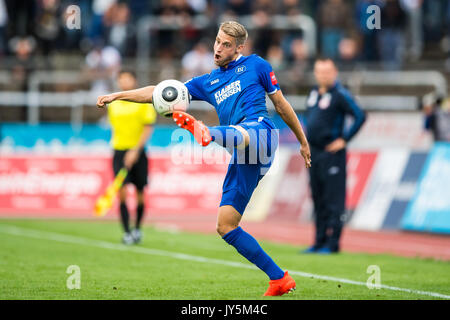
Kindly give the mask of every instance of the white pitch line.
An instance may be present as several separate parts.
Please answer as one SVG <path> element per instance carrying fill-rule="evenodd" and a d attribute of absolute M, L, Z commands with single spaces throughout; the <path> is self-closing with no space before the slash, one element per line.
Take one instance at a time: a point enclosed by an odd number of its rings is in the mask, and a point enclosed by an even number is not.
<path fill-rule="evenodd" d="M 183 260 L 222 265 L 248 269 L 258 269 L 254 265 L 198 256 L 193 255 L 143 247 L 129 247 L 124 245 L 98 240 L 49 232 L 40 231 L 35 229 L 22 228 L 8 225 L 0 225 L 0 232 L 7 234 L 43 240 L 48 240 L 66 243 L 90 246 L 120 251 L 131 252 L 168 257 Z M 289 270 L 290 274 L 302 277 L 318 279 L 331 281 L 362 286 L 368 286 L 365 282 L 356 281 L 343 278 L 313 274 L 300 271 Z M 405 292 L 418 295 L 425 295 L 445 299 L 450 299 L 450 295 L 426 291 L 417 290 L 384 285 L 380 285 L 380 288 L 389 290 Z"/>

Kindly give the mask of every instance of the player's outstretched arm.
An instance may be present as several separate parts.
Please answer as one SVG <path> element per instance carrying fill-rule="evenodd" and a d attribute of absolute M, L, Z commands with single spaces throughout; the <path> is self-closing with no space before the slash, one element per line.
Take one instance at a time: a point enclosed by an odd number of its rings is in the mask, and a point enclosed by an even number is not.
<path fill-rule="evenodd" d="M 283 120 L 290 128 L 293 131 L 301 145 L 300 152 L 304 159 L 307 168 L 311 167 L 311 155 L 308 142 L 300 123 L 291 105 L 285 98 L 280 89 L 276 93 L 269 95 L 269 97 L 274 105 L 275 109 L 280 116 Z"/>
<path fill-rule="evenodd" d="M 101 108 L 107 104 L 112 102 L 116 100 L 125 100 L 140 103 L 152 103 L 152 96 L 155 86 L 148 86 L 140 88 L 126 91 L 112 93 L 107 95 L 103 95 L 98 97 L 96 105 Z"/>

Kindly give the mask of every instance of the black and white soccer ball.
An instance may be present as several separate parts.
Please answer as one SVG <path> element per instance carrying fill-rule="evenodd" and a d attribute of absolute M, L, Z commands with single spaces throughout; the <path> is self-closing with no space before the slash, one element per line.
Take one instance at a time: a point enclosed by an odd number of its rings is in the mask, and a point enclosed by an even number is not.
<path fill-rule="evenodd" d="M 166 117 L 171 116 L 174 111 L 187 111 L 190 101 L 189 93 L 187 87 L 180 81 L 170 79 L 172 80 L 165 80 L 159 83 L 154 89 L 153 95 L 152 97 L 153 105 L 158 113 Z"/>

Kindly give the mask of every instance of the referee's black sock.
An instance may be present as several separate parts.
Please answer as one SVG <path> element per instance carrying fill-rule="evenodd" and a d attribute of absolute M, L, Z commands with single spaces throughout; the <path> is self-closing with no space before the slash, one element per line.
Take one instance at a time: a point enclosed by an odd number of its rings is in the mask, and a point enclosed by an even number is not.
<path fill-rule="evenodd" d="M 136 228 L 137 229 L 139 229 L 141 224 L 142 219 L 144 215 L 144 203 L 138 203 L 137 210 Z"/>
<path fill-rule="evenodd" d="M 130 232 L 129 223 L 129 215 L 127 206 L 125 202 L 121 202 L 120 205 L 120 207 L 121 221 L 125 232 L 128 233 Z"/>

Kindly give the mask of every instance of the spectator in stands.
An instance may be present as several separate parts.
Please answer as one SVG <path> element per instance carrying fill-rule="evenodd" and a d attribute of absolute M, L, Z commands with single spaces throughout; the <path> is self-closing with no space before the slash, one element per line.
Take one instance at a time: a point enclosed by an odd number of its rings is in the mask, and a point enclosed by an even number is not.
<path fill-rule="evenodd" d="M 445 64 L 447 72 L 450 71 L 450 3 L 447 3 L 446 18 L 446 36 L 444 42 L 447 42 L 447 46 L 446 50 L 447 58 Z"/>
<path fill-rule="evenodd" d="M 225 14 L 230 15 L 238 15 L 236 16 L 249 15 L 251 12 L 251 8 L 250 1 L 248 0 L 228 0 L 226 1 L 225 10 Z"/>
<path fill-rule="evenodd" d="M 383 65 L 387 69 L 396 69 L 400 68 L 403 60 L 405 43 L 405 29 L 407 21 L 407 17 L 405 12 L 401 6 L 399 0 L 386 0 L 381 8 L 381 19 L 382 25 L 381 29 L 377 32 L 380 55 Z"/>
<path fill-rule="evenodd" d="M 105 12 L 104 19 L 104 25 L 106 30 L 107 38 L 107 42 L 114 47 L 124 56 L 132 49 L 132 40 L 135 33 L 134 27 L 129 23 L 130 11 L 127 3 L 120 2 L 115 4 L 114 4 Z"/>
<path fill-rule="evenodd" d="M 9 19 L 8 26 L 8 38 L 21 37 L 25 37 L 33 34 L 35 25 L 34 14 L 36 10 L 37 3 L 36 1 L 22 0 L 5 0 L 5 2 Z"/>
<path fill-rule="evenodd" d="M 423 110 L 425 118 L 425 129 L 431 131 L 433 135 L 434 141 L 450 142 L 450 98 L 444 99 L 437 97 L 433 94 L 428 94 L 422 99 L 423 105 Z"/>
<path fill-rule="evenodd" d="M 308 48 L 306 42 L 301 38 L 296 38 L 290 43 L 289 52 L 289 64 L 288 75 L 289 83 L 296 85 L 300 83 L 304 78 L 305 73 L 308 66 L 308 58 L 309 60 L 308 52 Z"/>
<path fill-rule="evenodd" d="M 447 11 L 450 6 L 450 2 L 445 0 L 439 0 L 437 1 L 423 1 L 424 28 L 424 35 L 426 40 L 434 42 L 439 42 L 445 33 L 446 21 L 449 21 L 447 15 Z"/>
<path fill-rule="evenodd" d="M 423 18 L 422 20 L 423 12 L 423 0 L 399 0 L 401 6 L 407 15 L 408 35 L 407 40 L 408 38 L 407 45 L 404 47 L 408 57 L 411 61 L 417 61 L 420 57 L 422 53 L 423 49 Z"/>
<path fill-rule="evenodd" d="M 278 14 L 289 15 L 297 15 L 301 13 L 300 5 L 300 1 L 298 0 L 283 0 L 279 8 Z"/>
<path fill-rule="evenodd" d="M 254 47 L 255 53 L 261 56 L 266 56 L 268 48 L 275 42 L 277 42 L 277 34 L 272 28 L 270 23 L 271 21 L 271 17 L 268 12 L 262 9 L 258 9 L 257 11 L 253 12 L 251 16 L 252 22 L 255 27 L 254 31 L 253 29 Z"/>
<path fill-rule="evenodd" d="M 274 71 L 276 71 L 282 68 L 284 64 L 284 54 L 282 48 L 278 45 L 273 44 L 275 45 L 271 45 L 268 49 L 266 60 L 269 62 L 272 67 Z"/>
<path fill-rule="evenodd" d="M 356 60 L 357 59 L 359 50 L 358 49 L 358 44 L 356 40 L 354 38 L 350 37 L 344 37 L 339 43 L 339 60 L 340 66 L 345 67 L 352 68 L 353 64 Z"/>
<path fill-rule="evenodd" d="M 293 30 L 286 30 L 282 35 L 281 46 L 283 50 L 285 58 L 286 58 L 287 62 L 292 62 L 295 58 L 292 43 L 297 40 L 301 40 L 302 43 L 303 41 L 303 32 L 304 31 L 295 29 Z M 300 41 L 297 41 L 297 46 L 296 44 L 297 49 L 299 47 L 298 42 Z"/>
<path fill-rule="evenodd" d="M 276 3 L 272 0 L 256 0 L 252 1 L 251 9 L 252 13 L 259 12 L 257 11 L 262 11 L 266 13 L 267 15 L 271 16 L 275 14 L 276 12 Z"/>
<path fill-rule="evenodd" d="M 128 2 L 129 8 L 131 12 L 132 20 L 137 22 L 142 16 L 149 15 L 153 14 L 153 8 L 151 4 L 152 1 L 133 0 L 129 0 Z"/>
<path fill-rule="evenodd" d="M 189 5 L 186 0 L 162 0 L 160 5 L 156 12 L 156 13 L 161 19 L 161 26 L 166 27 L 160 29 L 158 32 L 158 42 L 156 47 L 159 52 L 165 52 L 168 50 L 173 52 L 171 53 L 178 53 L 175 51 L 185 49 L 185 46 L 189 45 L 191 40 L 191 35 L 188 31 L 192 31 L 195 33 L 190 27 L 191 23 L 191 18 L 195 13 L 193 9 Z M 172 26 L 178 26 L 183 29 L 179 31 L 174 30 Z M 177 32 L 183 32 L 186 31 L 181 37 L 177 36 Z"/>
<path fill-rule="evenodd" d="M 193 9 L 186 0 L 162 0 L 159 8 L 157 12 L 157 14 L 167 17 L 179 17 L 185 14 L 191 16 L 195 14 L 195 12 Z"/>
<path fill-rule="evenodd" d="M 7 85 L 9 90 L 27 91 L 27 80 L 30 73 L 34 70 L 35 66 L 35 62 L 33 54 L 36 46 L 36 41 L 31 37 L 22 37 L 24 38 L 17 37 L 10 40 L 10 49 L 14 54 L 14 58 L 11 66 L 12 73 L 12 77 L 13 81 Z"/>
<path fill-rule="evenodd" d="M 193 77 L 208 73 L 215 68 L 214 64 L 214 60 L 213 53 L 209 49 L 209 45 L 206 41 L 202 40 L 195 45 L 193 49 L 187 52 L 183 57 L 181 61 L 183 69 L 183 79 L 186 80 L 193 78 Z"/>
<path fill-rule="evenodd" d="M 6 28 L 8 21 L 8 14 L 6 6 L 4 0 L 0 0 L 0 55 L 2 55 L 6 50 Z"/>
<path fill-rule="evenodd" d="M 187 0 L 188 5 L 189 5 L 196 14 L 205 14 L 209 8 L 208 7 L 208 1 L 206 0 Z"/>
<path fill-rule="evenodd" d="M 50 53 L 56 48 L 61 47 L 61 43 L 58 41 L 61 33 L 62 23 L 61 19 L 62 15 L 60 8 L 60 4 L 59 0 L 42 0 L 38 1 L 37 12 L 35 18 L 35 29 L 34 29 L 39 45 L 39 47 L 42 51 L 43 56 L 48 58 Z M 47 59 L 47 63 L 51 64 L 50 59 Z"/>
<path fill-rule="evenodd" d="M 90 29 L 89 36 L 92 42 L 98 41 L 103 35 L 104 29 L 103 22 L 103 18 L 106 11 L 118 0 L 92 0 L 92 12 Z"/>
<path fill-rule="evenodd" d="M 358 29 L 362 37 L 362 42 L 361 59 L 364 61 L 374 61 L 378 60 L 378 55 L 377 40 L 376 35 L 377 29 L 369 29 L 367 23 L 370 16 L 374 12 L 367 12 L 367 10 L 370 6 L 375 5 L 381 8 L 382 2 L 381 0 L 357 0 L 355 7 L 355 12 Z"/>
<path fill-rule="evenodd" d="M 164 48 L 158 52 L 159 64 L 159 69 L 160 71 L 158 75 L 159 77 L 158 82 L 161 81 L 168 79 L 173 79 L 177 77 L 177 70 L 175 61 L 174 56 L 174 50 L 170 48 Z"/>
<path fill-rule="evenodd" d="M 320 35 L 321 50 L 323 55 L 334 59 L 338 58 L 339 50 L 338 52 L 339 43 L 352 26 L 352 16 L 350 8 L 348 4 L 342 0 L 327 0 L 320 5 L 317 21 L 322 29 Z"/>
<path fill-rule="evenodd" d="M 74 28 L 68 28 L 66 23 L 74 21 L 74 11 L 72 10 L 67 11 L 72 4 L 70 0 L 63 0 L 63 2 L 61 5 L 61 21 L 63 25 L 61 37 L 61 45 L 57 47 L 60 49 L 77 50 L 76 53 L 79 53 L 80 45 L 82 38 L 83 33 L 82 30 L 86 30 L 88 25 L 86 22 L 91 19 L 87 13 L 88 7 L 86 1 L 79 1 L 77 5 L 80 7 L 80 20 L 77 22 L 80 22 L 80 29 Z"/>
<path fill-rule="evenodd" d="M 103 47 L 101 41 L 98 41 L 94 47 L 87 55 L 85 60 L 86 66 L 86 71 L 88 78 L 91 82 L 91 94 L 95 96 L 113 91 L 114 87 L 113 83 L 121 66 L 121 56 L 117 49 L 111 46 Z"/>

